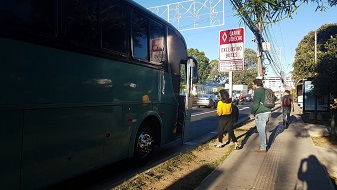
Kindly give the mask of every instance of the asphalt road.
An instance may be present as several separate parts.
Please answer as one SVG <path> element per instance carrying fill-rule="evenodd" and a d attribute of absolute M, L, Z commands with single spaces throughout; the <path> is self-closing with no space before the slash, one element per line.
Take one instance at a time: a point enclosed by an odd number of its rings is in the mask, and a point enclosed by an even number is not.
<path fill-rule="evenodd" d="M 74 178 L 49 188 L 49 190 L 64 189 L 81 189 L 85 190 L 104 189 L 110 189 L 120 184 L 124 181 L 129 179 L 139 173 L 147 170 L 175 156 L 181 152 L 185 152 L 183 144 L 182 139 L 180 138 L 171 143 L 157 149 L 154 154 L 154 157 L 147 165 L 140 168 L 134 168 L 132 165 L 131 160 L 123 160 L 119 162 L 115 163 L 111 165 L 87 174 Z M 216 131 L 218 123 L 218 117 L 216 113 L 216 109 L 206 108 L 200 108 L 194 107 L 192 108 L 190 129 L 188 131 L 188 136 L 187 143 L 192 142 L 193 140 L 210 133 Z M 237 105 L 240 111 L 239 120 L 244 117 L 248 117 L 250 112 L 250 108 L 252 103 L 248 102 L 243 105 Z"/>
<path fill-rule="evenodd" d="M 188 141 L 192 140 L 212 131 L 216 130 L 218 125 L 218 117 L 216 113 L 216 109 L 206 108 L 196 108 L 196 107 L 192 109 L 190 129 L 188 135 Z M 250 107 L 252 103 L 248 102 L 242 105 L 238 105 L 238 107 L 240 111 L 239 119 L 243 118 L 248 116 L 250 112 Z"/>

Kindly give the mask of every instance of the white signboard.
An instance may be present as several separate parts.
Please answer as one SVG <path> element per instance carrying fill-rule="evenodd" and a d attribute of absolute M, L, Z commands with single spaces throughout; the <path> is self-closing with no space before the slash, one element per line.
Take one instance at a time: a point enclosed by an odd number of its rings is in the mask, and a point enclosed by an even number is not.
<path fill-rule="evenodd" d="M 219 72 L 239 71 L 243 71 L 244 69 L 244 28 L 237 28 L 235 29 L 225 30 L 221 31 L 219 36 L 220 38 L 219 43 L 220 41 L 219 52 Z"/>
<path fill-rule="evenodd" d="M 156 38 L 151 40 L 151 61 L 153 61 L 159 63 L 160 63 L 166 59 L 165 57 L 164 50 L 164 46 L 163 39 L 161 38 Z"/>

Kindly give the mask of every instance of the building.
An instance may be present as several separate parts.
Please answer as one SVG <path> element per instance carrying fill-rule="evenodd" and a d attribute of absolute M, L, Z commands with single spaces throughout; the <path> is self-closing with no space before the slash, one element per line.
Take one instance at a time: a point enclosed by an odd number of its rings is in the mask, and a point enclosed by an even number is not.
<path fill-rule="evenodd" d="M 294 84 L 292 79 L 290 75 L 289 76 L 285 76 L 284 83 L 284 87 L 282 81 L 280 77 L 265 77 L 264 80 L 264 86 L 271 89 L 275 92 L 276 91 L 284 92 L 285 89 L 292 91 L 290 90 L 294 89 Z"/>
<path fill-rule="evenodd" d="M 292 79 L 291 76 L 285 76 L 284 83 L 283 85 L 282 81 L 280 77 L 265 77 L 263 81 L 264 81 L 264 87 L 272 89 L 277 97 L 278 98 L 280 98 L 285 90 L 293 91 L 291 90 L 294 89 L 294 84 Z"/>
<path fill-rule="evenodd" d="M 279 77 L 265 77 L 263 81 L 264 83 L 264 87 L 272 89 L 274 92 L 279 91 L 283 91 L 284 89 L 281 78 Z"/>

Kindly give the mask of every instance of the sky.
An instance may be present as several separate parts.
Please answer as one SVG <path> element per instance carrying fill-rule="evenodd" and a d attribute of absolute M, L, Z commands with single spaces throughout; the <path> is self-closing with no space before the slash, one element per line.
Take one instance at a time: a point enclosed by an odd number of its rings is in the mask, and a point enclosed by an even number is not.
<path fill-rule="evenodd" d="M 314 31 L 325 24 L 337 24 L 337 6 L 333 7 L 328 7 L 328 9 L 323 12 L 315 11 L 317 6 L 315 3 L 303 4 L 292 16 L 292 18 L 287 18 L 275 24 L 269 25 L 268 29 L 271 42 L 271 53 L 275 61 L 282 69 L 287 76 L 293 70 L 292 65 L 297 47 L 300 42 L 310 31 Z M 219 56 L 219 31 L 242 27 L 245 29 L 245 38 L 244 47 L 252 49 L 256 51 L 257 49 L 257 44 L 251 40 L 255 37 L 249 29 L 240 19 L 239 17 L 235 16 L 236 12 L 232 10 L 232 6 L 229 0 L 225 0 L 224 9 L 225 14 L 224 19 L 224 25 L 220 26 L 180 31 L 184 37 L 187 44 L 187 48 L 192 48 L 200 50 L 198 51 L 203 51 L 210 61 L 214 59 L 218 60 Z M 185 1 L 187 0 L 133 0 L 136 2 L 146 8 L 154 7 L 164 5 Z M 264 65 L 267 66 L 267 77 L 277 76 L 269 65 L 269 61 L 265 61 Z M 197 0 L 202 2 L 205 0 Z"/>

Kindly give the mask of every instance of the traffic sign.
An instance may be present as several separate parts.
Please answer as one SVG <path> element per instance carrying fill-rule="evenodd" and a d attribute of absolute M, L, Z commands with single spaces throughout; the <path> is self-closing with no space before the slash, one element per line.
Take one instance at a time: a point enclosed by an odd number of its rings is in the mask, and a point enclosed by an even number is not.
<path fill-rule="evenodd" d="M 239 71 L 243 71 L 244 69 L 244 28 L 235 28 L 237 29 L 233 29 L 220 31 L 219 38 L 220 36 L 219 43 L 220 41 L 219 50 L 219 72 Z"/>

